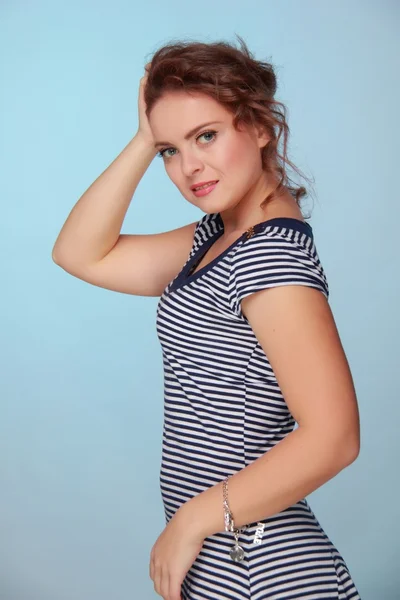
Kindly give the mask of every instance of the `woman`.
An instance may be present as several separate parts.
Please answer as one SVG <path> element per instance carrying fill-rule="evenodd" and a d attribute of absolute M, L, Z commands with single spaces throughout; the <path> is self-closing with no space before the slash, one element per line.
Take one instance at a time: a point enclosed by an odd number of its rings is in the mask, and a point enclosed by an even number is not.
<path fill-rule="evenodd" d="M 160 482 L 167 524 L 151 550 L 150 573 L 156 592 L 166 600 L 233 599 L 360 599 L 343 557 L 325 533 L 304 497 L 356 460 L 360 444 L 358 407 L 352 378 L 328 302 L 329 292 L 326 276 L 317 253 L 312 227 L 304 220 L 299 202 L 307 190 L 290 186 L 286 166 L 293 166 L 286 156 L 288 129 L 283 105 L 274 99 L 277 85 L 272 65 L 255 60 L 240 37 L 240 50 L 227 43 L 173 43 L 156 51 L 139 86 L 139 128 L 132 141 L 81 197 L 69 215 L 54 246 L 53 260 L 68 272 L 95 285 L 134 295 L 160 296 L 157 311 L 157 331 L 163 352 L 165 387 L 163 443 Z M 206 213 L 198 222 L 153 236 L 119 234 L 127 210 L 138 183 L 157 152 L 163 159 L 167 174 L 186 200 Z M 283 134 L 283 155 L 277 148 Z"/>

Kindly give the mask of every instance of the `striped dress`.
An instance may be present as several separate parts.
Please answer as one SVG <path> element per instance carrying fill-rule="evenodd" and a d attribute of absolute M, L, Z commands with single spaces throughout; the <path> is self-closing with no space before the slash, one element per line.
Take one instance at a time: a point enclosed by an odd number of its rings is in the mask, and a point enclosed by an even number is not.
<path fill-rule="evenodd" d="M 256 291 L 280 285 L 304 285 L 316 288 L 329 298 L 328 283 L 316 250 L 311 226 L 297 219 L 285 217 L 273 218 L 255 225 L 250 233 L 246 232 L 209 263 L 193 273 L 200 260 L 223 233 L 224 227 L 220 213 L 206 213 L 197 224 L 192 247 L 187 260 L 179 274 L 167 285 L 157 304 L 156 327 L 162 350 L 164 373 L 164 417 L 160 479 L 161 494 L 167 523 L 180 506 L 194 496 L 247 466 L 277 444 L 294 429 L 295 421 L 288 408 L 268 359 L 241 309 L 241 299 Z M 344 559 L 325 533 L 304 497 L 299 502 L 264 520 L 249 524 L 238 539 L 246 555 L 242 562 L 234 562 L 228 553 L 234 542 L 233 533 L 222 531 L 205 539 L 201 550 L 182 583 L 182 600 L 281 600 L 304 599 L 361 600 Z"/>

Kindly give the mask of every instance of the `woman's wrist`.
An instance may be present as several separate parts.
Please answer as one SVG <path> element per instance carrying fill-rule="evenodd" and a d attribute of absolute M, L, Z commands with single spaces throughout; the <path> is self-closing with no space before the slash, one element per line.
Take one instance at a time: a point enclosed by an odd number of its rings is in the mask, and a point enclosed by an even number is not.
<path fill-rule="evenodd" d="M 196 539 L 203 539 L 218 532 L 223 532 L 225 528 L 223 501 L 222 480 L 221 482 L 207 489 L 193 497 L 181 506 L 178 511 L 186 529 L 191 532 L 191 535 Z"/>
<path fill-rule="evenodd" d="M 205 531 L 205 524 L 201 520 L 201 513 L 196 508 L 195 497 L 182 504 L 176 513 L 176 516 L 180 521 L 182 529 L 188 534 L 190 538 L 198 540 L 204 540 L 207 535 Z"/>
<path fill-rule="evenodd" d="M 154 145 L 154 138 L 150 136 L 138 129 L 134 137 L 134 139 L 138 139 L 143 145 L 144 149 L 151 153 L 157 154 L 157 150 Z"/>

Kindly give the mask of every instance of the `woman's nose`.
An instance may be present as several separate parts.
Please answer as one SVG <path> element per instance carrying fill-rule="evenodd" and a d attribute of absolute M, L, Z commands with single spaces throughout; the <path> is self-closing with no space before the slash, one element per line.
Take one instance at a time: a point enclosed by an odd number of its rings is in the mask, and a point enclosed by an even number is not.
<path fill-rule="evenodd" d="M 191 177 L 195 173 L 203 169 L 203 163 L 200 158 L 193 153 L 188 153 L 181 157 L 181 166 L 183 174 L 187 177 Z"/>

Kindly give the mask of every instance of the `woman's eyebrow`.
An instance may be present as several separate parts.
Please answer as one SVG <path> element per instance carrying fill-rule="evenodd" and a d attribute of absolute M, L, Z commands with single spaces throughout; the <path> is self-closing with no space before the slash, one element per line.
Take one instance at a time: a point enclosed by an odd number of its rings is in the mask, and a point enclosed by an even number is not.
<path fill-rule="evenodd" d="M 222 121 L 211 121 L 213 122 L 208 122 L 196 127 L 188 132 L 184 137 L 185 140 L 187 140 L 198 131 L 204 127 L 214 124 L 218 123 L 222 123 Z M 159 141 L 154 144 L 154 148 L 155 147 L 172 144 L 170 143 L 172 142 L 165 141 Z"/>

